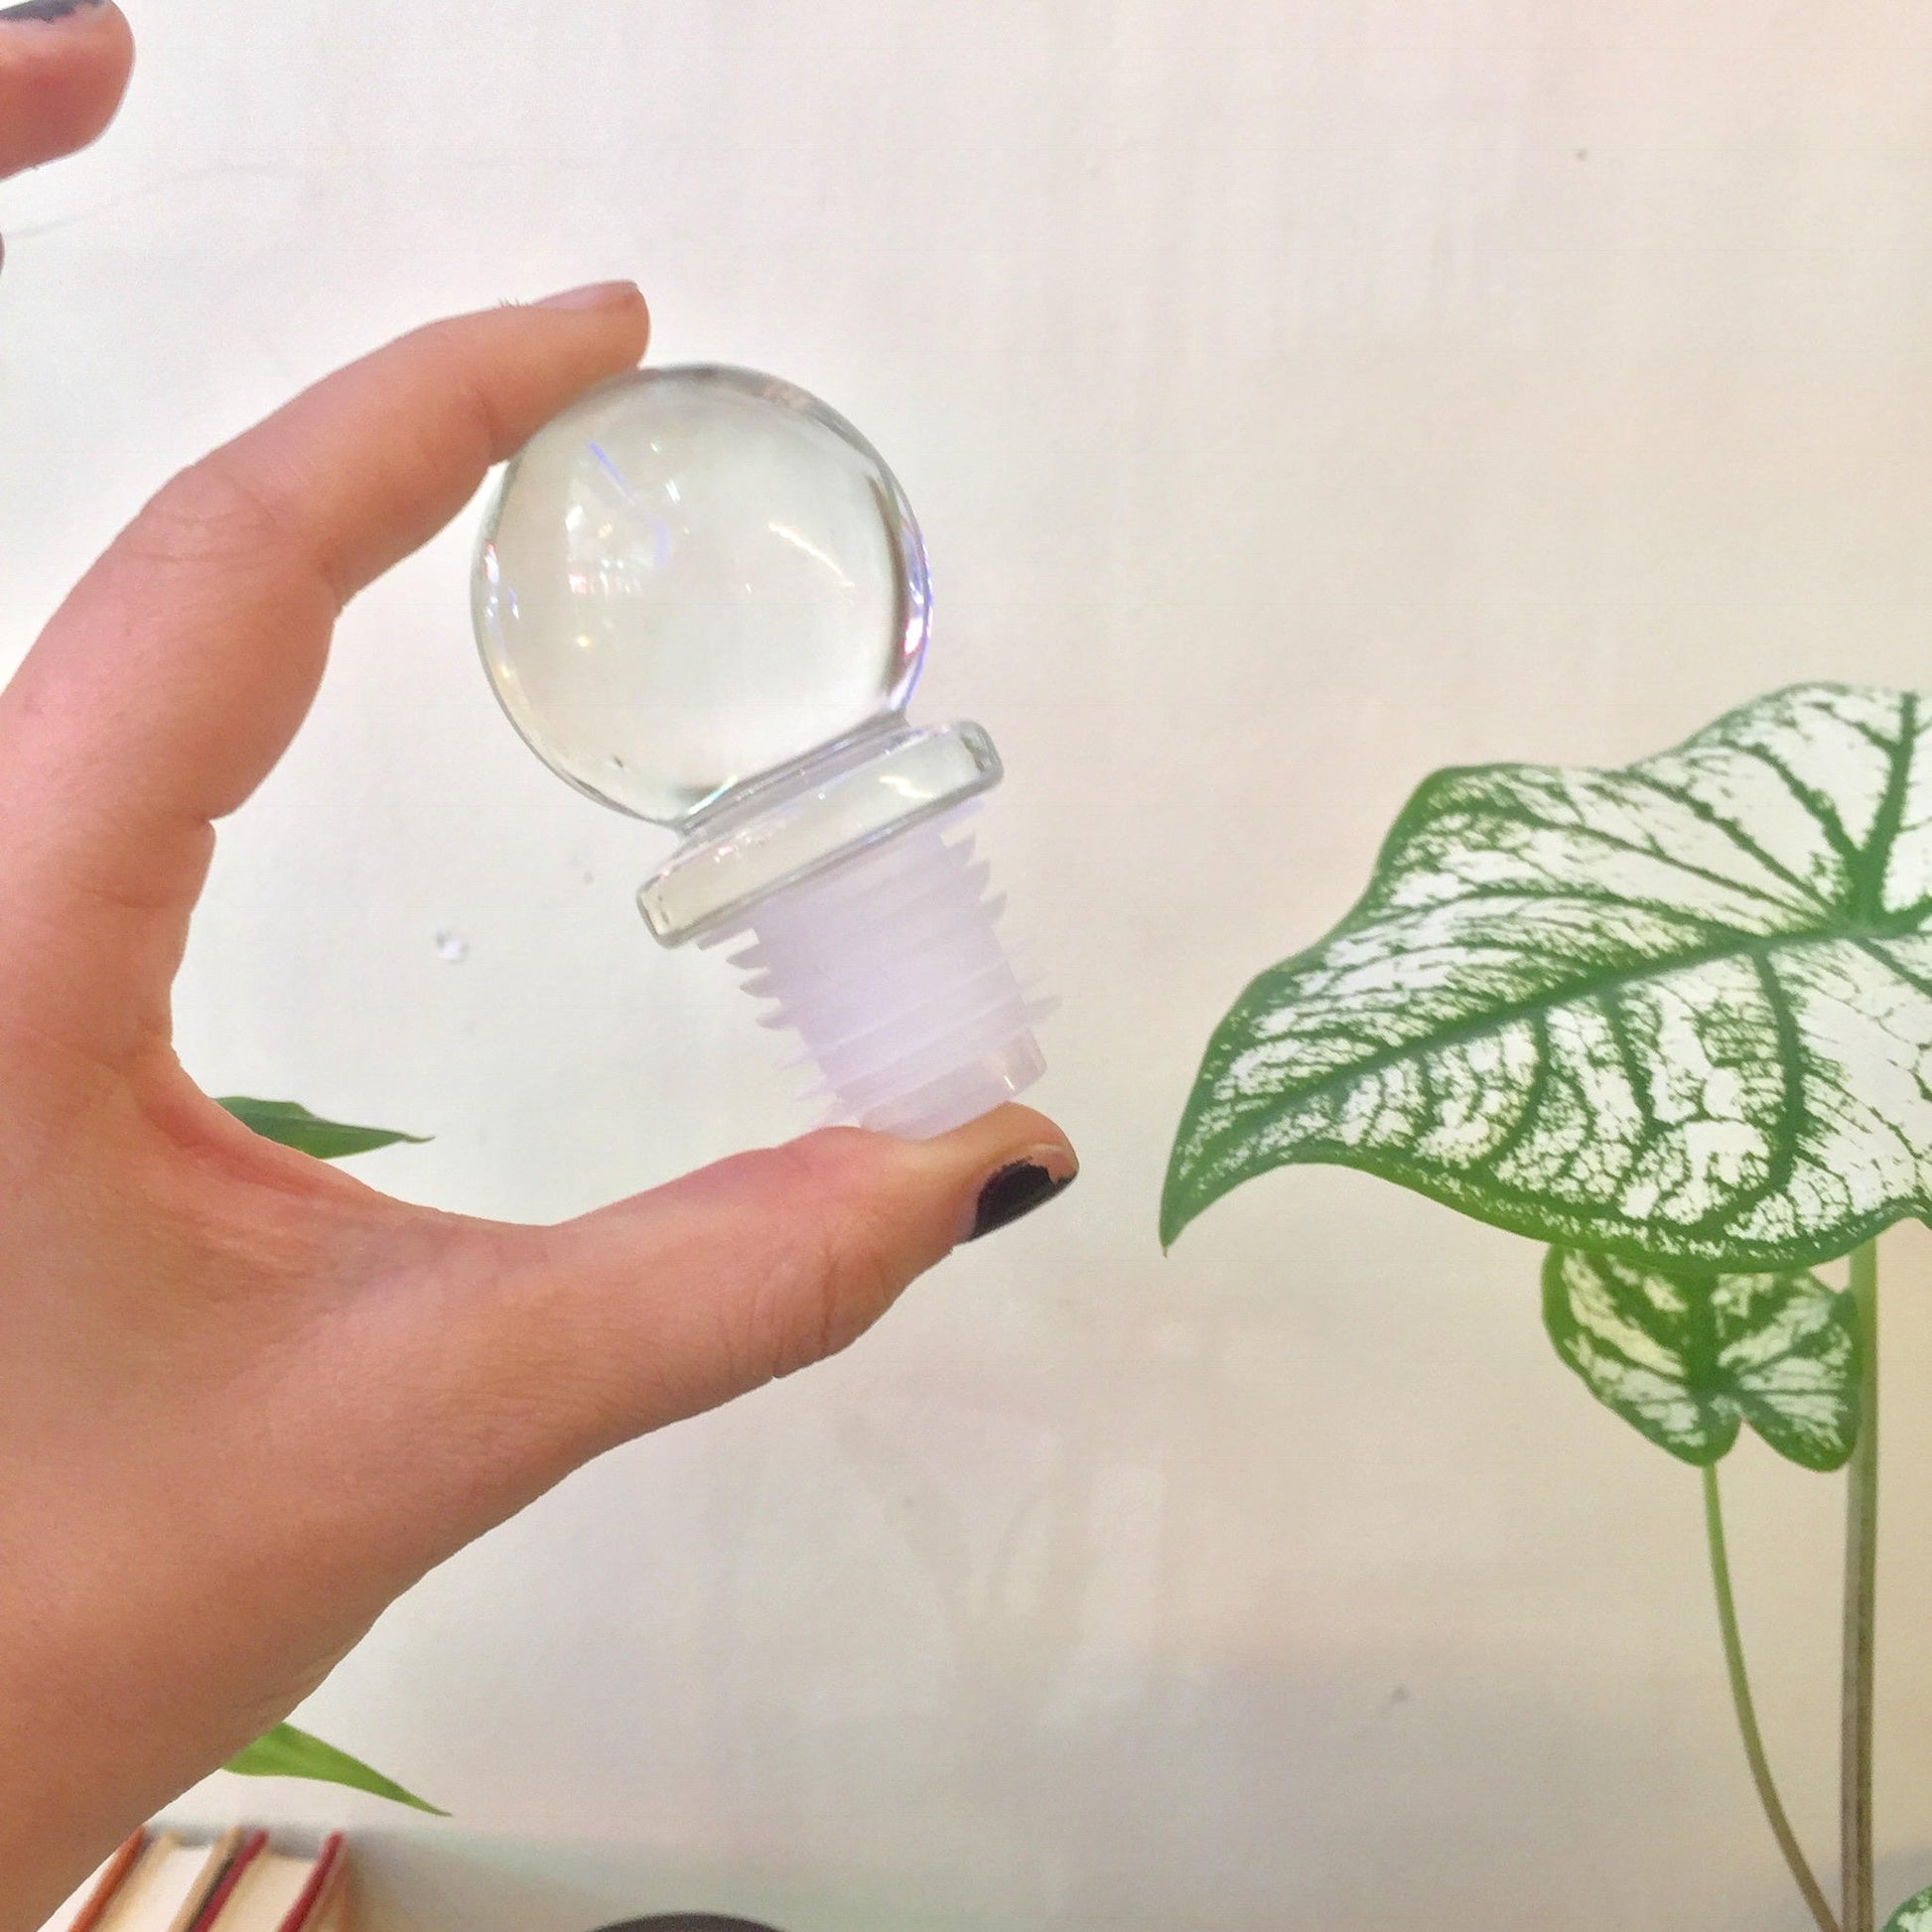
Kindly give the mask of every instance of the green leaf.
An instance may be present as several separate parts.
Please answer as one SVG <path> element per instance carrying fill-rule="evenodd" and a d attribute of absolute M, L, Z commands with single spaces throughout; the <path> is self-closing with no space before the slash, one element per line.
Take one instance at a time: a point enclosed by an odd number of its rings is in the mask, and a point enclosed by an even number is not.
<path fill-rule="evenodd" d="M 1213 1035 L 1178 1132 L 1163 1206 L 1164 1241 L 1238 1183 L 1285 1163 L 1344 1163 L 1396 1180 L 1479 1218 L 1544 1239 L 1632 1258 L 1735 1270 L 1789 1268 L 1840 1255 L 1905 1214 L 1927 1214 L 1932 1189 L 1932 699 L 1816 684 L 1779 693 L 1732 712 L 1677 750 L 1616 770 L 1504 765 L 1441 772 L 1423 783 L 1389 835 L 1364 897 L 1328 937 L 1254 981 Z"/>
<path fill-rule="evenodd" d="M 440 1817 L 450 1815 L 399 1786 L 360 1761 L 296 1726 L 283 1722 L 230 1760 L 224 1768 L 238 1774 L 265 1777 L 300 1777 L 357 1788 Z"/>
<path fill-rule="evenodd" d="M 1932 1932 L 1932 1887 L 1927 1887 L 1902 1903 L 1886 1922 L 1883 1932 Z"/>
<path fill-rule="evenodd" d="M 1853 1300 L 1804 1273 L 1712 1276 L 1631 1264 L 1574 1249 L 1555 1248 L 1548 1253 L 1543 1274 L 1544 1323 L 1558 1352 L 1597 1399 L 1673 1455 L 1695 1465 L 1713 1464 L 1731 1449 L 1741 1422 L 1747 1422 L 1777 1454 L 1823 1472 L 1843 1466 L 1856 1447 L 1860 1424 L 1859 1331 Z"/>
<path fill-rule="evenodd" d="M 401 1143 L 424 1144 L 427 1138 L 386 1130 L 346 1125 L 321 1119 L 299 1103 L 232 1096 L 219 1099 L 216 1103 L 260 1136 L 323 1160 L 335 1160 Z"/>

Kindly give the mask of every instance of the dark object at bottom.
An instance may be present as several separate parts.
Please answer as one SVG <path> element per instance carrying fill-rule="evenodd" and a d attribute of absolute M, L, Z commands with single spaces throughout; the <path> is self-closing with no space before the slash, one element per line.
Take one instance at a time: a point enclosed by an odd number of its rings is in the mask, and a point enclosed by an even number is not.
<path fill-rule="evenodd" d="M 598 1932 L 776 1932 L 775 1928 L 760 1923 L 738 1918 L 699 1913 L 676 1913 L 635 1919 L 600 1928 Z"/>

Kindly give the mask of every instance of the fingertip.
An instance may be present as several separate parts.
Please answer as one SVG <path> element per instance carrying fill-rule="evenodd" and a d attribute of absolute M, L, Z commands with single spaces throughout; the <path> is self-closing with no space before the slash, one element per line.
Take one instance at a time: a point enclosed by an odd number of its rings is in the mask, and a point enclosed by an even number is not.
<path fill-rule="evenodd" d="M 1077 1169 L 1077 1158 L 1066 1132 L 1048 1115 L 1024 1104 L 1008 1103 L 930 1143 L 935 1149 L 952 1145 L 975 1146 L 983 1142 L 1053 1146 Z"/>
<path fill-rule="evenodd" d="M 108 127 L 125 96 L 134 59 L 134 39 L 126 18 L 110 0 L 88 0 L 64 8 L 55 0 L 0 12 L 0 177 L 42 164 L 89 145 Z"/>
<path fill-rule="evenodd" d="M 930 1141 L 905 1142 L 853 1129 L 834 1129 L 793 1145 L 801 1150 L 817 1147 L 820 1157 L 838 1165 L 843 1150 L 855 1163 L 847 1183 L 864 1194 L 894 1193 L 912 1205 L 912 1222 L 927 1230 L 936 1258 L 953 1247 L 1002 1229 L 1059 1196 L 1077 1176 L 1081 1164 L 1068 1136 L 1051 1118 L 1030 1107 L 1011 1103 Z"/>
<path fill-rule="evenodd" d="M 573 390 L 623 371 L 641 359 L 650 335 L 651 319 L 645 299 L 634 281 L 619 280 L 588 285 L 530 301 L 504 300 L 485 308 L 446 315 L 423 324 L 340 375 L 371 362 L 424 357 L 442 366 L 480 358 L 489 363 L 493 388 L 516 388 L 511 375 L 519 370 L 548 390 L 555 390 L 558 370 L 571 370 L 566 388 Z M 549 407 L 561 407 L 570 397 L 558 396 Z"/>
<path fill-rule="evenodd" d="M 970 1157 L 974 1177 L 955 1217 L 959 1243 L 973 1242 L 1002 1229 L 1055 1200 L 1076 1179 L 1081 1165 L 1068 1137 L 1050 1118 L 1031 1108 L 1012 1104 L 957 1132 L 972 1137 L 961 1144 L 961 1158 Z"/>
<path fill-rule="evenodd" d="M 1079 1159 L 1066 1132 L 1050 1117 L 1031 1107 L 1012 1102 L 923 1145 L 934 1156 L 964 1170 L 995 1168 L 1026 1157 L 1046 1166 L 1056 1178 L 1069 1180 L 1079 1172 Z"/>
<path fill-rule="evenodd" d="M 633 280 L 618 279 L 578 286 L 539 299 L 529 305 L 535 308 L 580 313 L 640 308 L 645 304 L 642 292 Z"/>
<path fill-rule="evenodd" d="M 636 365 L 648 345 L 652 321 L 645 298 L 634 279 L 613 279 L 572 288 L 512 307 L 512 312 L 551 331 L 566 326 L 582 333 L 606 350 L 613 365 L 620 370 Z"/>

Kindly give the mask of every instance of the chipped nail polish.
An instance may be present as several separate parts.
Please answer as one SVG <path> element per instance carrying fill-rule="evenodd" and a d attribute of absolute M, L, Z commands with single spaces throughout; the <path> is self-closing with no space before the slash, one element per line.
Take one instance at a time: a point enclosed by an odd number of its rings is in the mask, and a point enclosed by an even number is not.
<path fill-rule="evenodd" d="M 20 4 L 0 8 L 0 25 L 33 22 L 53 23 L 82 12 L 92 12 L 102 4 L 102 0 L 21 0 Z"/>
<path fill-rule="evenodd" d="M 1045 1167 L 1032 1160 L 1020 1160 L 1001 1168 L 984 1184 L 978 1196 L 973 1223 L 965 1239 L 976 1240 L 1011 1224 L 1062 1193 L 1076 1175 L 1073 1172 L 1057 1176 Z"/>

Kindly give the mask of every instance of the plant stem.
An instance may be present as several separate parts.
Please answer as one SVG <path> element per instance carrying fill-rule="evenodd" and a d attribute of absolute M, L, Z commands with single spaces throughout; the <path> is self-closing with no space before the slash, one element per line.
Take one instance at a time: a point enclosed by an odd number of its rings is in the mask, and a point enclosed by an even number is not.
<path fill-rule="evenodd" d="M 1751 1776 L 1768 1823 L 1798 1888 L 1822 1932 L 1841 1932 L 1828 1900 L 1804 1855 L 1777 1792 L 1762 1741 L 1747 1677 L 1733 1599 L 1720 1495 L 1718 1469 L 1714 1462 L 1701 1470 L 1713 1585 L 1732 1700 Z"/>
<path fill-rule="evenodd" d="M 1844 1604 L 1841 1768 L 1841 1824 L 1844 1932 L 1871 1932 L 1874 1925 L 1872 1792 L 1874 1659 L 1878 1447 L 1877 1254 L 1874 1240 L 1856 1250 L 1850 1261 L 1850 1290 L 1854 1300 L 1861 1355 L 1860 1434 L 1849 1467 Z"/>

